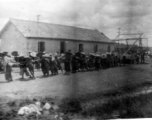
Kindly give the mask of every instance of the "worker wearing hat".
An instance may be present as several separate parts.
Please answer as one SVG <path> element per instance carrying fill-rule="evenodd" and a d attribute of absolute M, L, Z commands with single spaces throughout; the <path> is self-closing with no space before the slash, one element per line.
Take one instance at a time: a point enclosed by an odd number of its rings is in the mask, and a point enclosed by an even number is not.
<path fill-rule="evenodd" d="M 14 79 L 12 79 L 12 74 L 11 76 L 13 62 L 9 55 L 7 54 L 9 53 L 4 53 L 4 65 L 5 79 L 9 82 L 10 82 Z"/>
<path fill-rule="evenodd" d="M 49 76 L 50 62 L 50 55 L 48 54 L 44 54 L 42 57 L 41 63 L 41 67 L 44 77 L 48 77 Z"/>

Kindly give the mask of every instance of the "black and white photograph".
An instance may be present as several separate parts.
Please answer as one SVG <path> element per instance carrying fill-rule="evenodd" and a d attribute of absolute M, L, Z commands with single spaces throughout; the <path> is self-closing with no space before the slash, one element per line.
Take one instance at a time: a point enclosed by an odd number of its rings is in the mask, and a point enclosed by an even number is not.
<path fill-rule="evenodd" d="M 0 0 L 0 120 L 91 120 L 120 119 L 152 119 L 152 0 Z"/>

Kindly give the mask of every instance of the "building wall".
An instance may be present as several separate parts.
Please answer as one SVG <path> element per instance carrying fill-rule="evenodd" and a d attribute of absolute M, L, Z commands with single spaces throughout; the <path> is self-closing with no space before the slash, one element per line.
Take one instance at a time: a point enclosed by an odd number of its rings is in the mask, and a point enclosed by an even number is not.
<path fill-rule="evenodd" d="M 110 44 L 111 52 L 114 51 L 114 44 L 100 43 L 85 42 L 81 42 L 77 41 L 79 42 L 71 41 L 65 41 L 66 45 L 66 51 L 71 50 L 72 53 L 78 52 L 79 50 L 79 44 L 83 44 L 84 48 L 84 52 L 88 53 L 94 51 L 94 45 L 97 44 L 98 46 L 98 50 L 100 53 L 104 53 L 107 52 L 108 48 L 108 44 L 109 46 Z M 38 51 L 38 42 L 45 42 L 45 52 L 51 53 L 60 52 L 60 42 L 63 40 L 57 40 L 41 39 L 35 39 L 31 38 L 33 39 L 28 39 L 28 50 L 31 51 L 29 50 L 34 51 Z"/>
<path fill-rule="evenodd" d="M 56 53 L 54 52 L 60 51 L 60 42 L 55 40 L 51 40 L 41 39 L 37 39 L 31 38 L 33 39 L 28 39 L 28 50 L 31 51 L 29 50 L 38 52 L 38 42 L 45 42 L 45 52 L 50 53 L 51 52 L 52 53 Z"/>
<path fill-rule="evenodd" d="M 14 25 L 10 23 L 6 29 L 4 31 L 0 38 L 1 39 L 1 43 L 0 48 L 1 48 L 1 52 L 8 52 L 10 54 L 14 51 L 18 51 L 19 54 L 27 54 L 27 47 L 26 38 L 24 38 L 24 37 L 17 29 Z"/>

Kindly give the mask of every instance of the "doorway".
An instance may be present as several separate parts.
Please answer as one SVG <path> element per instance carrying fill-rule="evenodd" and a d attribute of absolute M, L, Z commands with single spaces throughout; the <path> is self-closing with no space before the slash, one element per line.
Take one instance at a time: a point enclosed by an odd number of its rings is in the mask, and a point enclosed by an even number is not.
<path fill-rule="evenodd" d="M 60 44 L 60 53 L 65 53 L 66 48 L 66 44 L 65 41 L 61 41 Z"/>

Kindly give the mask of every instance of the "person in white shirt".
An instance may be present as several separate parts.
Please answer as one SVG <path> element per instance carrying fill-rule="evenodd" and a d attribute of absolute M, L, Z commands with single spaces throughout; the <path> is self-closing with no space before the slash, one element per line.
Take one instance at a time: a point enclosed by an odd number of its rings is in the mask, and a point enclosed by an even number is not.
<path fill-rule="evenodd" d="M 8 53 L 4 54 L 4 68 L 5 78 L 8 82 L 13 81 L 11 73 L 12 71 L 12 67 L 13 63 L 11 57 L 6 54 Z"/>

